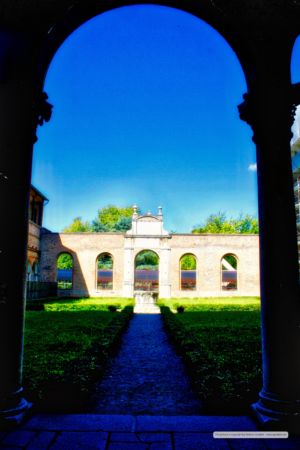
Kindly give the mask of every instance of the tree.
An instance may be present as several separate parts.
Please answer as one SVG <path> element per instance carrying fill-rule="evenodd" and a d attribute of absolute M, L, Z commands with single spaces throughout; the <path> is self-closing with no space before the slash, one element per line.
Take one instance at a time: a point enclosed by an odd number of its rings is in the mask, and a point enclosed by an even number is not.
<path fill-rule="evenodd" d="M 67 253 L 61 253 L 58 258 L 57 261 L 57 269 L 63 269 L 61 270 L 72 269 L 73 267 L 73 260 L 71 255 Z"/>
<path fill-rule="evenodd" d="M 187 254 L 182 257 L 180 262 L 181 270 L 195 270 L 196 268 L 196 260 L 195 256 L 188 254 Z"/>
<path fill-rule="evenodd" d="M 98 210 L 98 214 L 96 218 L 92 223 L 92 231 L 125 231 L 131 228 L 131 220 L 133 212 L 133 208 L 129 206 L 130 207 L 119 207 L 115 205 L 109 205 Z"/>
<path fill-rule="evenodd" d="M 126 231 L 130 229 L 131 229 L 132 223 L 132 218 L 130 217 L 121 217 L 117 223 L 116 223 L 115 227 L 115 231 Z"/>
<path fill-rule="evenodd" d="M 157 268 L 159 264 L 159 260 L 158 255 L 154 252 L 150 250 L 144 250 L 139 253 L 136 257 L 135 263 L 135 267 L 138 269 L 146 269 L 153 270 Z"/>
<path fill-rule="evenodd" d="M 255 217 L 248 214 L 242 214 L 237 218 L 233 218 L 227 219 L 225 212 L 219 212 L 216 214 L 211 214 L 201 226 L 195 227 L 192 231 L 192 233 L 213 233 L 236 234 L 258 234 L 259 230 L 258 219 Z"/>
<path fill-rule="evenodd" d="M 63 229 L 63 232 L 67 233 L 78 232 L 86 232 L 91 231 L 91 227 L 89 222 L 87 221 L 82 221 L 82 219 L 81 217 L 78 217 L 74 218 L 72 223 L 68 226 Z"/>

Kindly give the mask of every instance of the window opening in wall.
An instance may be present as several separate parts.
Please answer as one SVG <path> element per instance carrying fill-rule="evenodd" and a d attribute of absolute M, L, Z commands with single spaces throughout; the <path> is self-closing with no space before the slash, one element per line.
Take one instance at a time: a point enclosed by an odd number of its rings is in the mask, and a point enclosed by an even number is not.
<path fill-rule="evenodd" d="M 196 290 L 197 284 L 197 273 L 196 271 L 197 267 L 196 258 L 194 255 L 190 254 L 186 254 L 181 257 L 180 262 L 180 289 L 183 290 Z"/>
<path fill-rule="evenodd" d="M 135 259 L 135 274 L 134 289 L 138 291 L 138 290 L 147 291 L 154 291 L 158 292 L 159 288 L 159 257 L 154 251 L 146 250 L 139 252 Z"/>
<path fill-rule="evenodd" d="M 30 281 L 31 275 L 31 265 L 29 261 L 27 263 L 27 281 Z"/>
<path fill-rule="evenodd" d="M 73 260 L 72 256 L 68 253 L 62 253 L 58 256 L 57 261 L 57 288 L 61 290 L 71 290 L 73 286 Z"/>
<path fill-rule="evenodd" d="M 32 281 L 39 281 L 39 264 L 38 262 L 34 262 L 33 264 L 32 271 Z"/>
<path fill-rule="evenodd" d="M 97 259 L 97 290 L 113 289 L 113 260 L 112 256 L 108 253 L 102 253 Z"/>
<path fill-rule="evenodd" d="M 228 254 L 223 256 L 221 264 L 222 276 L 222 282 L 221 284 L 222 290 L 237 290 L 237 259 L 234 255 Z"/>

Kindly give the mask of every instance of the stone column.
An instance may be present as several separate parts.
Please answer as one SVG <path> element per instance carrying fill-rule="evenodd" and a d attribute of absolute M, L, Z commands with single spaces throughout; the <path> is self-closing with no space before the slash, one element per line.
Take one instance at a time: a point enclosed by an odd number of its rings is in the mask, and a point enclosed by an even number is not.
<path fill-rule="evenodd" d="M 37 123 L 42 123 L 44 119 L 40 113 L 43 102 L 43 96 L 38 94 L 29 72 L 30 62 L 30 53 L 25 36 L 6 35 L 2 32 L 0 67 L 0 188 L 1 192 L 0 251 L 0 410 L 0 424 L 19 423 L 30 406 L 23 396 L 22 381 L 22 368 L 25 292 L 27 248 L 29 191 L 31 179 L 32 151 Z"/>
<path fill-rule="evenodd" d="M 290 147 L 292 117 L 293 89 L 289 83 L 288 67 L 286 64 L 286 77 L 278 73 L 263 77 L 255 83 L 251 93 L 244 96 L 245 101 L 239 108 L 241 118 L 252 126 L 257 150 L 258 193 L 260 233 L 261 298 L 262 316 L 263 384 L 258 400 L 252 407 L 263 426 L 274 426 L 275 428 L 292 429 L 299 424 L 300 410 L 300 299 L 296 223 L 293 189 Z M 283 63 L 277 55 L 276 66 L 282 67 Z M 265 66 L 271 67 L 272 63 L 264 61 Z"/>
<path fill-rule="evenodd" d="M 170 270 L 170 256 L 171 252 L 170 248 L 164 246 L 160 249 L 159 272 L 159 297 L 162 298 L 170 298 L 171 294 Z M 166 240 L 168 243 L 168 238 L 166 238 L 161 240 Z"/>
<path fill-rule="evenodd" d="M 133 239 L 135 238 L 125 236 L 124 241 L 124 272 L 123 295 L 125 297 L 132 298 L 134 294 L 134 254 Z"/>

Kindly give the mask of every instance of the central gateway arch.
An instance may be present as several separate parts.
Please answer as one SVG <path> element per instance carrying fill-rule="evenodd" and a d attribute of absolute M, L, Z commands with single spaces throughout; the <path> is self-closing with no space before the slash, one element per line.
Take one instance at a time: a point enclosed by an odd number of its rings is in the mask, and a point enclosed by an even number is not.
<path fill-rule="evenodd" d="M 146 290 L 154 292 L 158 290 L 158 296 L 161 298 L 169 298 L 171 294 L 170 259 L 171 248 L 170 243 L 171 235 L 163 228 L 163 221 L 162 208 L 158 207 L 158 214 L 154 215 L 149 212 L 143 215 L 139 215 L 135 205 L 132 220 L 132 228 L 126 232 L 124 240 L 124 282 L 123 293 L 124 297 L 134 297 L 137 292 Z M 152 284 L 153 289 L 141 288 L 135 284 L 135 276 L 136 258 L 140 253 L 146 251 L 152 252 L 158 256 L 159 263 L 158 268 L 158 288 Z"/>

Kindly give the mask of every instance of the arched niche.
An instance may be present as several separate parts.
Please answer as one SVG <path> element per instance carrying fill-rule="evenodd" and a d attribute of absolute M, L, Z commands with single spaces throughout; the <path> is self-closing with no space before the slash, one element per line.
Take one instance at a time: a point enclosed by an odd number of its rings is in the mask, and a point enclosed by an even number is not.
<path fill-rule="evenodd" d="M 225 254 L 221 260 L 221 290 L 226 291 L 233 291 L 238 289 L 238 259 L 236 255 L 232 254 Z"/>
<path fill-rule="evenodd" d="M 60 290 L 72 290 L 73 286 L 73 268 L 74 264 L 73 257 L 69 252 L 63 252 L 58 255 L 56 263 L 56 268 L 57 278 L 56 276 L 57 284 L 57 288 Z"/>
<path fill-rule="evenodd" d="M 96 263 L 96 274 L 97 272 L 96 281 L 96 290 L 109 290 L 113 289 L 113 268 L 114 264 L 113 261 L 113 257 L 109 252 L 105 252 L 100 254 L 97 258 Z"/>
<path fill-rule="evenodd" d="M 188 290 L 188 291 L 197 289 L 197 260 L 195 254 L 188 253 L 181 256 L 179 264 L 180 268 L 180 290 Z"/>

